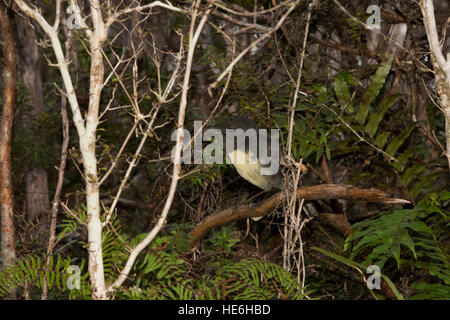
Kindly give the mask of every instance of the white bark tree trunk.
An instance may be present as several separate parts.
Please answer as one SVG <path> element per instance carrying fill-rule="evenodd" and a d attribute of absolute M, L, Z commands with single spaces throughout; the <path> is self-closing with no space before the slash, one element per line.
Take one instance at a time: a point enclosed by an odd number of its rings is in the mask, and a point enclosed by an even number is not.
<path fill-rule="evenodd" d="M 72 112 L 73 118 L 78 134 L 83 163 L 86 188 L 88 244 L 89 259 L 88 268 L 90 277 L 93 299 L 107 299 L 104 272 L 102 250 L 102 226 L 100 218 L 100 200 L 96 154 L 95 152 L 100 100 L 103 84 L 104 68 L 103 64 L 101 46 L 106 37 L 106 30 L 102 19 L 99 0 L 90 0 L 91 15 L 93 27 L 93 31 L 87 29 L 86 33 L 89 37 L 91 58 L 90 81 L 90 92 L 89 107 L 86 119 L 82 117 L 64 54 L 58 37 L 59 17 L 61 6 L 61 1 L 57 0 L 57 9 L 55 23 L 52 27 L 36 9 L 31 9 L 23 0 L 14 0 L 20 9 L 31 18 L 36 20 L 50 39 L 64 84 L 65 89 Z"/>
<path fill-rule="evenodd" d="M 88 114 L 86 118 L 86 130 L 84 135 L 80 137 L 80 146 L 83 159 L 84 170 L 86 182 L 86 193 L 88 220 L 87 221 L 89 248 L 89 271 L 94 299 L 107 299 L 103 264 L 102 241 L 102 228 L 100 212 L 100 200 L 99 183 L 97 167 L 97 160 L 95 151 L 96 143 L 96 135 L 98 123 L 100 100 L 103 87 L 104 69 L 102 53 L 102 44 L 106 37 L 106 30 L 102 19 L 99 0 L 91 0 L 91 10 L 94 32 L 88 31 L 87 33 L 90 39 L 91 66 L 90 73 L 90 96 Z"/>
<path fill-rule="evenodd" d="M 448 163 L 450 172 L 450 54 L 447 52 L 447 58 L 444 57 L 440 43 L 436 25 L 433 1 L 431 0 L 422 0 L 420 3 L 420 7 L 422 12 L 424 24 L 432 56 L 432 61 L 435 78 L 436 90 L 439 96 L 440 103 L 445 119 L 446 150 L 444 150 Z"/>

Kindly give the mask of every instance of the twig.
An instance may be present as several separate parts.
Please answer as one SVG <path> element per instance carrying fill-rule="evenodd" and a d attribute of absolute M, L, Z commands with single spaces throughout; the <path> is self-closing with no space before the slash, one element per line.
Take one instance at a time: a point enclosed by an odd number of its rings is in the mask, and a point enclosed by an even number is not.
<path fill-rule="evenodd" d="M 270 36 L 279 29 L 286 19 L 295 8 L 301 0 L 297 0 L 291 4 L 287 11 L 278 22 L 275 27 L 274 27 L 266 33 L 253 42 L 238 55 L 228 66 L 219 76 L 216 81 L 209 86 L 208 90 L 211 96 L 211 89 L 216 87 L 224 77 L 226 75 L 231 72 L 233 68 L 242 58 L 244 56 L 253 48 Z"/>
<path fill-rule="evenodd" d="M 314 1 L 310 3 L 308 9 L 307 18 L 304 37 L 303 41 L 302 50 L 300 56 L 300 61 L 297 80 L 294 95 L 293 101 L 289 111 L 289 127 L 287 143 L 288 157 L 289 161 L 291 160 L 292 156 L 291 157 L 292 151 L 292 142 L 294 122 L 294 118 L 297 100 L 298 98 L 298 93 L 300 89 L 300 86 L 305 54 L 306 49 L 306 45 L 309 32 L 309 28 L 311 16 L 311 12 L 314 4 Z"/>

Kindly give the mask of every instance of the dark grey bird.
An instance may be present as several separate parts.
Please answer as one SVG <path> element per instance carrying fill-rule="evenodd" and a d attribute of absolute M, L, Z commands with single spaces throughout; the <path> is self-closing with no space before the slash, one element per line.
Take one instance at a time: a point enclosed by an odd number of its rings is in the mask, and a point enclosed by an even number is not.
<path fill-rule="evenodd" d="M 266 136 L 260 134 L 258 126 L 256 122 L 247 118 L 240 116 L 233 116 L 219 123 L 218 126 L 222 131 L 224 139 L 223 145 L 227 144 L 225 141 L 227 132 L 226 129 L 241 129 L 245 132 L 249 129 L 255 129 L 257 138 L 256 142 L 256 146 L 250 147 L 250 143 L 255 143 L 255 140 L 250 139 L 246 139 L 244 148 L 238 144 L 236 138 L 233 144 L 234 148 L 225 148 L 227 160 L 231 162 L 236 169 L 240 176 L 249 182 L 265 191 L 269 191 L 273 189 L 281 189 L 282 179 L 282 175 L 280 165 L 281 154 L 278 140 L 276 144 L 271 143 L 271 136 L 269 132 Z M 267 148 L 263 154 L 269 156 L 271 163 L 265 163 L 261 160 L 260 139 L 267 138 Z M 269 174 L 263 174 L 265 168 L 267 173 L 269 167 L 276 168 Z M 235 161 L 238 159 L 245 159 L 245 161 Z M 271 151 L 275 151 L 272 155 Z"/>

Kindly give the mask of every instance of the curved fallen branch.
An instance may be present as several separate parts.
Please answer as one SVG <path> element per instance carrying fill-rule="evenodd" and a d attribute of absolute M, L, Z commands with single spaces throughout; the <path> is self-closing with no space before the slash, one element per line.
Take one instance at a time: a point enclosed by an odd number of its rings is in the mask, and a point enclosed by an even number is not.
<path fill-rule="evenodd" d="M 372 202 L 390 204 L 404 204 L 410 202 L 403 199 L 392 198 L 384 192 L 376 189 L 362 189 L 349 185 L 323 184 L 320 185 L 301 187 L 297 189 L 297 193 L 300 198 L 307 200 L 320 200 L 343 199 L 348 200 Z M 196 242 L 213 228 L 219 226 L 231 223 L 231 222 L 249 218 L 260 217 L 267 214 L 276 208 L 281 198 L 281 192 L 271 196 L 267 199 L 255 204 L 241 206 L 227 209 L 221 211 L 216 214 L 207 217 L 189 234 L 192 238 L 191 245 L 194 245 Z"/>

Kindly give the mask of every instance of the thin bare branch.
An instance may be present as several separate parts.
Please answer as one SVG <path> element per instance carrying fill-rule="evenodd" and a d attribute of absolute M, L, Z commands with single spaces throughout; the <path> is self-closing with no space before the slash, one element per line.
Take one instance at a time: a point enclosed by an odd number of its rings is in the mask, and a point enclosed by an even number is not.
<path fill-rule="evenodd" d="M 197 7 L 199 0 L 197 0 L 192 15 L 189 37 L 189 46 L 182 90 L 181 98 L 178 115 L 178 127 L 173 169 L 173 173 L 168 195 L 162 212 L 156 224 L 143 240 L 133 249 L 127 261 L 125 266 L 120 275 L 112 285 L 108 287 L 108 291 L 112 292 L 119 288 L 126 279 L 137 257 L 142 250 L 147 247 L 160 231 L 164 224 L 174 198 L 176 188 L 178 183 L 181 166 L 181 154 L 183 143 L 183 131 L 187 101 L 187 94 L 189 89 L 190 75 L 192 67 L 194 52 L 196 44 L 210 11 L 209 9 L 205 12 L 197 27 L 197 29 L 194 34 L 195 21 L 198 14 Z"/>

